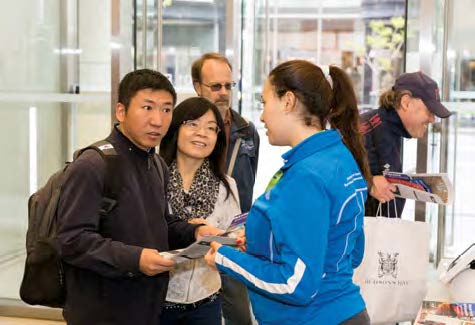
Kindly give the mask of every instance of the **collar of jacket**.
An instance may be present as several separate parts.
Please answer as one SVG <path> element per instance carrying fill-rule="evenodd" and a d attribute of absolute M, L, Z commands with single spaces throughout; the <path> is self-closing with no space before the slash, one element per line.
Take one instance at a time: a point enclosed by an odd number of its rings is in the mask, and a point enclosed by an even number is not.
<path fill-rule="evenodd" d="M 143 150 L 135 145 L 132 141 L 121 132 L 119 128 L 119 123 L 116 123 L 113 128 L 111 135 L 111 138 L 117 141 L 119 146 L 123 149 L 134 153 L 139 156 L 144 158 L 148 158 L 154 154 L 155 152 L 155 148 L 152 148 L 148 151 Z"/>
<path fill-rule="evenodd" d="M 247 119 L 243 118 L 239 113 L 230 108 L 231 114 L 231 122 L 232 120 L 231 127 L 231 134 L 237 132 L 241 133 L 246 134 L 246 135 L 250 133 L 250 130 L 247 129 L 250 123 Z"/>
<path fill-rule="evenodd" d="M 412 138 L 410 134 L 408 132 L 403 124 L 401 119 L 396 111 L 396 109 L 387 109 L 383 107 L 378 108 L 378 112 L 381 117 L 383 121 L 389 124 L 388 129 L 392 132 L 400 136 L 407 138 Z"/>
<path fill-rule="evenodd" d="M 319 132 L 307 138 L 285 153 L 281 156 L 284 160 L 284 166 L 280 169 L 284 170 L 289 168 L 295 163 L 307 157 L 334 145 L 342 142 L 341 135 L 337 130 L 332 129 L 330 130 L 326 130 L 323 132 Z"/>

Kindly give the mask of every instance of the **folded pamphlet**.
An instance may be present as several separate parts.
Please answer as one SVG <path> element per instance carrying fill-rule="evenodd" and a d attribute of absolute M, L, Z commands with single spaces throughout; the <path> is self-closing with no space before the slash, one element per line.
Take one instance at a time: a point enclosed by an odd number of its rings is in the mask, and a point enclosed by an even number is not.
<path fill-rule="evenodd" d="M 247 220 L 248 213 L 247 212 L 235 216 L 226 230 L 225 233 L 220 236 L 223 236 L 234 237 L 239 234 L 239 233 L 244 227 Z"/>
<path fill-rule="evenodd" d="M 389 182 L 396 186 L 395 196 L 420 201 L 440 204 L 445 205 L 451 204 L 453 197 L 453 187 L 446 173 L 432 174 L 408 174 L 393 172 L 384 172 L 383 174 Z"/>
<path fill-rule="evenodd" d="M 177 263 L 179 263 L 203 257 L 210 249 L 210 242 L 213 241 L 217 242 L 223 245 L 232 246 L 237 246 L 235 236 L 243 228 L 247 219 L 247 213 L 243 213 L 235 216 L 230 225 L 221 236 L 210 236 L 204 237 L 189 246 L 185 248 L 171 251 L 161 252 L 159 253 L 166 258 L 173 259 Z"/>

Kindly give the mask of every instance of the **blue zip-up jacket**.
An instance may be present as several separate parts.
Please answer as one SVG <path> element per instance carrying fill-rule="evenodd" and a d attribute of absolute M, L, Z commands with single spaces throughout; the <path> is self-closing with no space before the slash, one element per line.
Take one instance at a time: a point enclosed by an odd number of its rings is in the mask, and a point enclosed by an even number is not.
<path fill-rule="evenodd" d="M 248 287 L 254 313 L 260 324 L 338 324 L 362 311 L 366 307 L 357 287 L 352 281 L 353 269 L 361 263 L 364 249 L 363 220 L 367 186 L 353 157 L 342 141 L 338 131 L 330 130 L 310 136 L 282 156 L 286 163 L 282 166 L 283 175 L 279 181 L 256 200 L 249 214 L 246 227 L 247 254 L 223 245 L 217 252 L 215 261 L 219 269 L 244 282 Z"/>

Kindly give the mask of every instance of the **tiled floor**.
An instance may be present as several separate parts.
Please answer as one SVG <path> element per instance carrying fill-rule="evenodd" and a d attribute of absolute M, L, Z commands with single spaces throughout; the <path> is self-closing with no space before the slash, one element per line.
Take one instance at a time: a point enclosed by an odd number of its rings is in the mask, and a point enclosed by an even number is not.
<path fill-rule="evenodd" d="M 67 323 L 59 321 L 44 320 L 40 320 L 23 318 L 3 317 L 0 316 L 0 325 L 63 325 Z"/>

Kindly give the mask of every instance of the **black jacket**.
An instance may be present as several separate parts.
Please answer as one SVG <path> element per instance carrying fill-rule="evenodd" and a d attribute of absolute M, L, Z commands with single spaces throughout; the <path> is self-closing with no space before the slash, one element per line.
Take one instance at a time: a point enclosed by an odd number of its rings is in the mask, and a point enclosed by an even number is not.
<path fill-rule="evenodd" d="M 253 192 L 258 163 L 259 149 L 259 136 L 253 123 L 244 119 L 240 114 L 231 109 L 231 125 L 230 138 L 226 163 L 226 171 L 228 168 L 234 147 L 238 138 L 242 139 L 237 155 L 233 171 L 231 175 L 235 180 L 238 188 L 241 210 L 243 212 L 249 211 L 252 204 Z"/>
<path fill-rule="evenodd" d="M 102 199 L 102 191 L 104 184 L 105 163 L 96 151 L 90 150 L 86 151 L 67 169 L 65 183 L 59 203 L 59 212 L 60 216 L 58 238 L 65 266 L 67 293 L 66 303 L 63 313 L 68 324 L 158 324 L 162 303 L 165 298 L 168 281 L 168 272 L 151 277 L 142 274 L 139 270 L 139 260 L 142 248 L 151 248 L 166 252 L 169 248 L 169 242 L 174 246 L 184 246 L 194 241 L 194 231 L 196 227 L 176 219 L 169 215 L 163 184 L 153 162 L 154 149 L 149 153 L 139 149 L 115 127 L 108 139 L 113 145 L 119 155 L 120 162 L 118 175 L 121 186 L 117 206 L 107 217 L 100 219 L 98 212 Z M 168 176 L 163 162 L 164 167 L 167 181 Z"/>
<path fill-rule="evenodd" d="M 393 109 L 380 108 L 366 112 L 360 116 L 360 130 L 364 137 L 364 142 L 372 175 L 382 175 L 383 170 L 388 166 L 388 171 L 402 172 L 402 146 L 403 138 L 411 138 L 410 134 L 406 130 L 397 112 Z M 397 198 L 388 204 L 382 204 L 383 215 L 388 217 L 388 210 L 390 217 L 401 217 L 402 212 L 405 204 L 405 199 Z M 379 202 L 374 198 L 369 195 L 365 208 L 366 208 L 365 215 L 371 216 L 375 216 Z"/>

